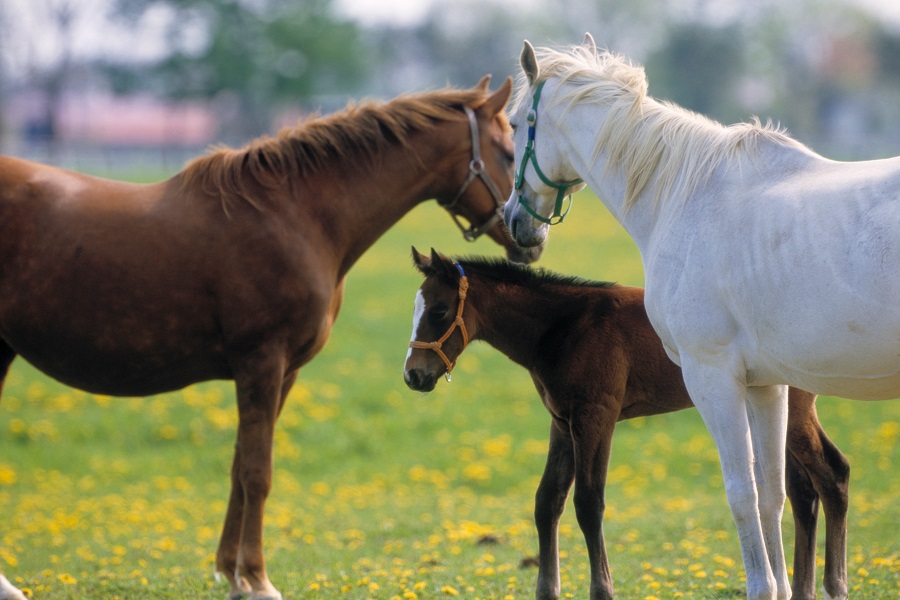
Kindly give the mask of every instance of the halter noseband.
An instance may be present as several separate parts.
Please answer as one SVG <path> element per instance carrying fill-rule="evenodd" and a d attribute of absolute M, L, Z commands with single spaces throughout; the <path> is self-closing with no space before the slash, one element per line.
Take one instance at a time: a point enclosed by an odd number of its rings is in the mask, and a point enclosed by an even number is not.
<path fill-rule="evenodd" d="M 535 142 L 537 115 L 537 109 L 541 93 L 546 80 L 544 80 L 535 89 L 532 106 L 527 115 L 526 119 L 528 126 L 528 138 L 521 164 L 515 178 L 515 189 L 517 193 L 518 201 L 529 214 L 540 222 L 552 225 L 561 223 L 571 208 L 572 204 L 571 194 L 564 193 L 570 188 L 584 182 L 580 177 L 573 180 L 564 182 L 555 182 L 548 178 L 541 169 L 538 164 L 534 148 Z M 543 183 L 557 190 L 553 214 L 548 218 L 542 216 L 527 203 L 521 191 L 524 181 L 525 169 L 530 161 L 537 175 Z M 565 212 L 561 212 L 564 198 L 570 199 Z"/>
<path fill-rule="evenodd" d="M 501 211 L 505 201 L 486 169 L 480 154 L 480 138 L 478 124 L 473 110 L 467 106 L 463 106 L 468 119 L 472 144 L 472 159 L 469 164 L 469 170 L 468 175 L 460 190 L 450 202 L 441 205 L 447 210 L 462 233 L 465 240 L 472 242 L 489 230 L 503 219 Z M 477 227 L 472 223 L 467 229 L 460 220 L 458 214 L 450 209 L 454 208 L 476 177 L 481 178 L 494 200 L 497 208 L 495 214 L 483 224 Z"/>
<path fill-rule="evenodd" d="M 438 340 L 431 342 L 423 342 L 415 340 L 409 342 L 409 348 L 428 349 L 435 351 L 444 363 L 447 369 L 445 373 L 445 377 L 449 383 L 451 379 L 450 373 L 455 366 L 456 361 L 451 362 L 442 350 L 443 343 L 450 337 L 457 327 L 459 327 L 463 342 L 463 350 L 469 344 L 469 338 L 463 317 L 463 313 L 468 287 L 468 281 L 462 266 L 457 262 L 455 265 L 461 276 L 459 282 L 458 294 L 459 302 L 455 318 L 448 329 Z"/>

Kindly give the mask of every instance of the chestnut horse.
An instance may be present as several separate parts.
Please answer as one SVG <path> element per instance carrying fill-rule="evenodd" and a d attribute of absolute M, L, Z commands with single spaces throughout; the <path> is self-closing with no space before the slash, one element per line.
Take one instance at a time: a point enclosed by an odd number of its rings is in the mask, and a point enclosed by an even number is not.
<path fill-rule="evenodd" d="M 414 262 L 426 278 L 417 295 L 412 338 L 403 376 L 412 390 L 432 391 L 439 376 L 450 372 L 469 341 L 482 339 L 529 370 L 539 394 L 552 418 L 547 464 L 536 495 L 535 517 L 539 540 L 538 600 L 557 599 L 560 593 L 557 532 L 568 491 L 575 480 L 575 512 L 587 544 L 591 566 L 591 600 L 613 598 L 613 588 L 602 533 L 604 489 L 615 423 L 620 420 L 663 413 L 693 407 L 679 369 L 668 357 L 644 310 L 644 289 L 560 276 L 497 260 L 463 259 L 456 263 L 433 251 L 429 258 L 413 249 Z M 846 520 L 848 505 L 849 463 L 821 429 L 815 410 L 815 395 L 791 387 L 790 391 L 787 448 L 787 486 L 796 525 L 793 591 L 795 599 L 815 600 L 815 543 L 818 503 L 821 498 L 826 519 L 825 590 L 833 596 L 846 592 Z"/>
<path fill-rule="evenodd" d="M 505 108 L 511 92 L 510 79 L 490 94 L 487 77 L 473 89 L 436 91 L 350 106 L 343 112 L 307 121 L 238 150 L 224 149 L 196 160 L 166 182 L 140 186 L 95 178 L 13 158 L 0 158 L 0 383 L 17 354 L 62 383 L 92 392 L 113 395 L 148 395 L 177 389 L 203 380 L 230 379 L 235 381 L 239 422 L 231 479 L 232 486 L 215 566 L 230 581 L 230 598 L 280 599 L 265 570 L 262 539 L 264 504 L 271 486 L 273 427 L 300 368 L 325 345 L 341 304 L 345 276 L 353 264 L 388 228 L 419 203 L 433 198 L 472 223 L 466 239 L 477 237 L 486 221 L 491 234 L 514 260 L 530 261 L 539 253 L 521 253 L 496 217 L 499 203 L 511 192 L 513 151 Z M 5 578 L 0 578 L 0 599 L 23 597 Z"/>

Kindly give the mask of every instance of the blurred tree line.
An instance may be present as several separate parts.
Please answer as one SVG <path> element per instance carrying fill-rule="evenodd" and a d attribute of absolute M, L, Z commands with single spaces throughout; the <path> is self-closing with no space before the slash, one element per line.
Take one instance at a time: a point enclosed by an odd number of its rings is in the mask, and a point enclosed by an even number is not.
<path fill-rule="evenodd" d="M 47 135 L 54 134 L 54 113 L 65 94 L 101 87 L 119 94 L 149 94 L 172 101 L 200 99 L 215 108 L 221 128 L 218 139 L 236 143 L 273 129 L 273 116 L 284 111 L 331 111 L 361 96 L 391 97 L 400 93 L 447 85 L 471 86 L 486 72 L 498 80 L 517 71 L 517 57 L 524 37 L 539 45 L 572 44 L 589 30 L 602 45 L 646 64 L 651 93 L 730 124 L 757 114 L 783 123 L 792 133 L 821 152 L 837 157 L 900 152 L 900 33 L 850 0 L 760 0 L 750 3 L 703 0 L 562 0 L 554 3 L 478 0 L 434 1 L 423 20 L 413 25 L 363 24 L 340 12 L 334 0 L 5 0 L 0 7 L 0 129 L 5 98 L 24 88 L 38 89 L 47 108 Z M 158 38 L 156 53 L 128 52 L 128 47 L 92 54 L 79 49 L 77 33 L 87 22 L 105 23 L 94 35 L 131 37 L 135 41 L 152 34 Z M 41 60 L 22 51 L 31 35 L 31 45 L 52 37 L 57 53 Z"/>

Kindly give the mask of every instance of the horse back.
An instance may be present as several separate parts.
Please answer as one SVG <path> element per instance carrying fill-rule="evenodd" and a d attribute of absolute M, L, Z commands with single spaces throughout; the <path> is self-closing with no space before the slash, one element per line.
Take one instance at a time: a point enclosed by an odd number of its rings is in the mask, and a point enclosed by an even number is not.
<path fill-rule="evenodd" d="M 547 389 L 565 387 L 570 388 L 558 396 L 582 397 L 586 398 L 600 394 L 606 398 L 598 401 L 607 402 L 614 397 L 619 405 L 618 420 L 690 408 L 692 404 L 683 382 L 680 368 L 669 359 L 658 336 L 651 325 L 644 307 L 644 289 L 614 285 L 608 288 L 586 289 L 585 307 L 576 318 L 571 319 L 558 341 L 559 351 L 544 349 L 548 355 L 559 356 L 554 384 L 546 385 Z"/>

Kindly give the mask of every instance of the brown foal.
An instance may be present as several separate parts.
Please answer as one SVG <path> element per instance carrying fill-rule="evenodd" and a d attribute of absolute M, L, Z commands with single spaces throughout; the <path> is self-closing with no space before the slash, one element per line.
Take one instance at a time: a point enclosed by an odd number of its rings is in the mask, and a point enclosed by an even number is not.
<path fill-rule="evenodd" d="M 538 600 L 559 598 L 558 523 L 574 480 L 574 506 L 588 548 L 591 570 L 591 600 L 612 599 L 613 589 L 602 532 L 604 491 L 613 433 L 618 420 L 664 413 L 692 407 L 680 370 L 667 356 L 645 313 L 643 289 L 560 276 L 499 260 L 465 259 L 454 262 L 432 250 L 430 257 L 413 250 L 414 265 L 426 276 L 417 296 L 412 338 L 403 373 L 409 388 L 430 392 L 440 376 L 450 372 L 469 340 L 483 340 L 529 371 L 540 396 L 552 418 L 547 464 L 536 494 L 535 513 L 540 552 L 536 594 Z M 815 395 L 791 387 L 787 447 L 787 487 L 796 525 L 793 598 L 815 600 L 815 544 L 818 504 L 821 499 L 826 519 L 826 557 L 824 588 L 831 597 L 846 597 L 846 518 L 848 506 L 849 464 L 820 426 L 815 409 Z"/>

